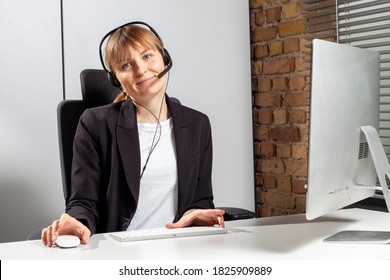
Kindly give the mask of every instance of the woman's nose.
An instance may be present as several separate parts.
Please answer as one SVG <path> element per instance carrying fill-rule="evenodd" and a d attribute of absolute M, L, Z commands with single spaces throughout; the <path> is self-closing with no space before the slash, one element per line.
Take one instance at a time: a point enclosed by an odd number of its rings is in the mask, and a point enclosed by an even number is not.
<path fill-rule="evenodd" d="M 135 66 L 136 68 L 136 72 L 138 76 L 139 74 L 139 76 L 144 74 L 144 72 L 145 74 L 147 70 L 147 66 L 146 63 L 145 63 L 141 61 L 139 62 L 137 62 Z"/>

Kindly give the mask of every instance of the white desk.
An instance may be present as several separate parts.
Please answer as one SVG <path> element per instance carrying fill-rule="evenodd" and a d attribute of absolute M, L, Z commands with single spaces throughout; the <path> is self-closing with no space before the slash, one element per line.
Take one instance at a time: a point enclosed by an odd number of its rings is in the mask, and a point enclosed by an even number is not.
<path fill-rule="evenodd" d="M 304 214 L 227 222 L 228 234 L 222 235 L 194 237 L 120 243 L 112 239 L 106 234 L 99 234 L 92 236 L 88 245 L 82 245 L 77 248 L 70 249 L 50 248 L 43 246 L 40 240 L 34 241 L 0 243 L 0 259 L 5 260 L 48 259 L 70 260 L 82 259 L 97 260 L 101 259 L 144 260 L 152 259 L 157 260 L 203 260 L 207 259 L 222 260 L 246 259 L 289 260 L 302 260 L 306 259 L 323 260 L 346 259 L 350 260 L 367 259 L 375 260 L 379 259 L 386 260 L 390 259 L 390 245 L 369 244 L 337 244 L 323 243 L 323 239 L 339 231 L 348 229 L 367 230 L 381 230 L 390 231 L 390 213 L 356 209 L 347 209 L 338 211 L 312 221 L 307 221 Z"/>

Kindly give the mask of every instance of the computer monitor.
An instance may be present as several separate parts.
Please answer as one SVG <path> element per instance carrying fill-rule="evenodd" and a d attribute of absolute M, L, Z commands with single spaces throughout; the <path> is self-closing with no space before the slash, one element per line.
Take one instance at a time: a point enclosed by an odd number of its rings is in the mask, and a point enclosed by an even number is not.
<path fill-rule="evenodd" d="M 309 149 L 306 217 L 310 220 L 344 207 L 369 197 L 375 194 L 377 178 L 377 173 L 382 171 L 383 180 L 386 172 L 390 174 L 390 167 L 378 136 L 380 87 L 380 74 L 379 53 L 377 52 L 321 40 L 315 38 L 312 47 L 310 117 L 309 130 Z M 389 208 L 390 195 L 386 193 L 387 198 L 386 203 Z M 375 168 L 375 160 L 379 167 Z"/>

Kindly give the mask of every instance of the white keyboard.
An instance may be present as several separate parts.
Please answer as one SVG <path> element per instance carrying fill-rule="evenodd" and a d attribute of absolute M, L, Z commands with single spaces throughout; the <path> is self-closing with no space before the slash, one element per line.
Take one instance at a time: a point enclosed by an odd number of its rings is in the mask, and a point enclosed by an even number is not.
<path fill-rule="evenodd" d="M 222 234 L 227 233 L 227 229 L 215 226 L 213 227 L 199 226 L 194 227 L 188 227 L 171 229 L 163 228 L 159 228 L 147 229 L 139 230 L 125 231 L 110 233 L 109 236 L 116 240 L 120 242 L 124 242 L 144 240 L 161 239 L 170 238 L 185 237 L 194 236 L 209 235 Z"/>

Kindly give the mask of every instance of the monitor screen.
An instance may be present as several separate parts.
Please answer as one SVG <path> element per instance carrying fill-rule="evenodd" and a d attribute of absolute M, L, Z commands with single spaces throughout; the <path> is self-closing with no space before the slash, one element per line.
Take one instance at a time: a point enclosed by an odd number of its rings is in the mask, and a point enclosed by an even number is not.
<path fill-rule="evenodd" d="M 311 72 L 311 90 L 309 136 L 309 152 L 306 215 L 308 219 L 313 219 L 371 196 L 375 193 L 377 177 L 374 165 L 365 135 L 361 130 L 361 126 L 371 126 L 377 130 L 379 122 L 380 77 L 379 56 L 378 52 L 316 39 L 313 40 Z"/>

